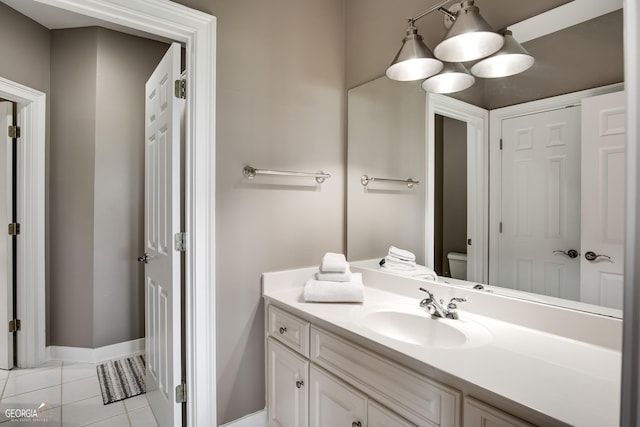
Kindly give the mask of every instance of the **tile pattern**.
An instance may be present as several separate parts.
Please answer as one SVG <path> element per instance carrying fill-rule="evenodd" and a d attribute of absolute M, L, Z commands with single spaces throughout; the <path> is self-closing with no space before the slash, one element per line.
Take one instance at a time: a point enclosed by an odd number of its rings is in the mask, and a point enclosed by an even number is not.
<path fill-rule="evenodd" d="M 101 396 L 100 387 L 96 372 L 96 364 L 54 361 L 50 361 L 37 368 L 29 369 L 16 369 L 9 371 L 0 370 L 0 427 L 8 427 L 14 425 L 60 426 L 79 427 L 85 426 L 98 427 L 106 426 L 115 427 L 158 427 L 145 395 L 141 395 L 107 405 L 103 405 Z M 40 405 L 45 405 L 37 411 L 37 424 L 24 421 L 36 421 L 31 418 Z"/>

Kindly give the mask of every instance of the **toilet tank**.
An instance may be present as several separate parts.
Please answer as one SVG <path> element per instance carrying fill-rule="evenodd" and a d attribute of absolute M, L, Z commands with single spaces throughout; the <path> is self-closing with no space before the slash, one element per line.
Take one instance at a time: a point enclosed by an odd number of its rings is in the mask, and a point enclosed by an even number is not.
<path fill-rule="evenodd" d="M 467 269 L 466 264 L 467 258 L 467 254 L 463 253 L 453 252 L 449 252 L 447 256 L 448 257 L 449 267 L 450 273 L 452 278 L 463 280 L 466 280 L 467 274 Z"/>

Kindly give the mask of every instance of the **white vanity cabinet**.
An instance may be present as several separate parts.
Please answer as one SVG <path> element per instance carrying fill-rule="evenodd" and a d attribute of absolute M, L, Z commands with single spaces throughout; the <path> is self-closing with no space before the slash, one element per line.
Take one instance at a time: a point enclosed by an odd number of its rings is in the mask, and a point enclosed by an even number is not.
<path fill-rule="evenodd" d="M 466 396 L 464 404 L 464 422 L 463 427 L 534 427 L 533 425 L 475 399 Z"/>
<path fill-rule="evenodd" d="M 269 426 L 286 427 L 308 426 L 313 427 L 406 427 L 410 426 L 445 427 L 460 427 L 461 393 L 449 387 L 434 381 L 322 329 L 281 309 L 267 304 L 267 406 Z"/>

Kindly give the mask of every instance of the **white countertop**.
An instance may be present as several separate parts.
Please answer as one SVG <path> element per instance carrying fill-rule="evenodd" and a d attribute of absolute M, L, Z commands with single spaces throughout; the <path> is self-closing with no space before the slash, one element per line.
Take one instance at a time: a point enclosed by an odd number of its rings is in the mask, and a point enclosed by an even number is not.
<path fill-rule="evenodd" d="M 471 309 L 477 298 L 459 306 L 460 321 L 480 325 L 488 330 L 491 338 L 475 346 L 465 346 L 458 348 L 425 347 L 389 338 L 366 327 L 359 319 L 363 310 L 376 305 L 404 305 L 412 311 L 424 295 L 416 289 L 421 286 L 431 288 L 438 299 L 445 290 L 439 285 L 410 278 L 390 278 L 385 274 L 365 270 L 365 304 L 325 303 L 305 303 L 302 298 L 303 285 L 316 268 L 310 268 L 273 273 L 266 273 L 263 277 L 264 296 L 276 304 L 289 309 L 294 313 L 312 319 L 319 319 L 334 328 L 333 332 L 347 331 L 400 353 L 418 362 L 423 363 L 565 423 L 576 426 L 618 426 L 619 420 L 621 355 L 618 350 L 515 324 L 465 310 L 465 304 Z M 389 280 L 397 284 L 398 292 L 389 292 Z"/>

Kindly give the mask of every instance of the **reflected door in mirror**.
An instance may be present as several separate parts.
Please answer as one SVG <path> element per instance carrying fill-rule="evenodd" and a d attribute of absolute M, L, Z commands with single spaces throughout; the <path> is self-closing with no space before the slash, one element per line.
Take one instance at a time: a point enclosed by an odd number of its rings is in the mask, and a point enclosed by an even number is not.
<path fill-rule="evenodd" d="M 501 228 L 499 254 L 499 285 L 536 293 L 579 301 L 580 291 L 579 281 L 580 267 L 580 257 L 571 257 L 563 253 L 580 247 L 580 107 L 574 107 L 537 113 L 513 118 L 503 121 L 502 138 L 502 186 Z"/>
<path fill-rule="evenodd" d="M 625 202 L 625 99 L 624 92 L 617 92 L 593 97 L 582 100 L 582 132 L 583 136 L 582 151 L 582 241 L 581 274 L 581 301 L 613 308 L 622 309 L 623 285 L 624 210 Z M 588 256 L 590 252 L 600 256 Z"/>

